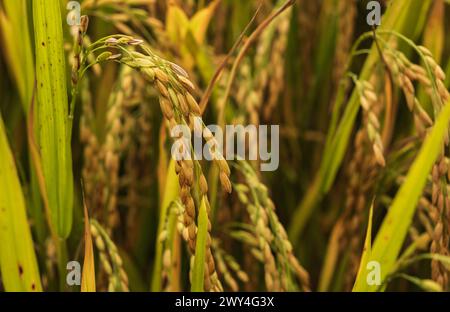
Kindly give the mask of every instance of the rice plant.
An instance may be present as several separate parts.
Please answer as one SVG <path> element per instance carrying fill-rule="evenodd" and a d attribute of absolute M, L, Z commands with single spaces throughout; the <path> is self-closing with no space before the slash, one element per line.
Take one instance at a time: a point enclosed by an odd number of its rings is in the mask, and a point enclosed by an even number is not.
<path fill-rule="evenodd" d="M 0 291 L 69 291 L 73 292 L 184 291 L 450 291 L 450 58 L 450 2 L 445 0 L 273 0 L 251 1 L 225 0 L 79 0 L 0 0 L 0 280 Z M 244 128 L 244 135 L 230 140 L 224 130 L 231 126 Z M 275 170 L 261 170 L 275 155 L 279 156 Z M 237 156 L 227 149 L 238 143 Z M 220 134 L 207 125 L 217 125 L 224 132 Z M 203 157 L 198 156 L 197 142 Z"/>

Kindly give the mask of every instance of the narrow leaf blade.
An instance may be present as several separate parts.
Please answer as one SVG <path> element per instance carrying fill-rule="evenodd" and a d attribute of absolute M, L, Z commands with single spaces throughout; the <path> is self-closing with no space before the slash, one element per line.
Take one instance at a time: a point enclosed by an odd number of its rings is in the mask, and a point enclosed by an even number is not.
<path fill-rule="evenodd" d="M 65 74 L 66 72 L 60 0 L 35 0 L 33 4 L 34 27 L 35 33 L 37 94 L 39 138 L 42 160 L 42 166 L 47 189 L 52 225 L 60 238 L 67 238 L 71 230 L 73 205 L 73 179 L 70 137 L 71 132 L 68 125 L 68 104 L 66 80 Z"/>
<path fill-rule="evenodd" d="M 86 204 L 83 197 L 84 207 L 84 238 L 85 244 L 83 269 L 82 273 L 81 290 L 83 292 L 96 292 L 95 272 L 95 268 L 93 248 L 92 238 L 90 230 L 89 216 Z"/>
<path fill-rule="evenodd" d="M 0 226 L 0 266 L 3 283 L 6 291 L 41 291 L 42 289 L 38 267 L 33 247 L 33 243 L 26 215 L 25 202 L 16 167 L 7 139 L 3 122 L 0 115 Z"/>

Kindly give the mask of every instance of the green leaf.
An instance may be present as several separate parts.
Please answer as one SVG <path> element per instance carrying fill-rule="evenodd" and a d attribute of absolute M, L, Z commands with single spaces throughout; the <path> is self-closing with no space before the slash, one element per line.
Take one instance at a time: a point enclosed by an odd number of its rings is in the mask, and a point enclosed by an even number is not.
<path fill-rule="evenodd" d="M 156 249 L 156 253 L 152 277 L 151 290 L 156 292 L 161 290 L 161 277 L 163 250 L 163 242 L 159 242 L 159 238 L 166 222 L 170 207 L 175 200 L 179 197 L 179 187 L 178 178 L 175 169 L 175 161 L 171 159 L 168 169 L 166 183 L 164 191 L 164 196 L 161 204 L 159 221 L 157 235 Z M 172 214 L 168 217 L 175 220 L 169 223 L 173 228 L 174 231 L 176 229 L 176 215 Z"/>
<path fill-rule="evenodd" d="M 405 180 L 400 189 L 397 193 L 377 235 L 369 261 L 377 261 L 381 267 L 381 278 L 383 282 L 389 273 L 390 275 L 395 267 L 396 261 L 410 226 L 420 197 L 432 167 L 442 150 L 442 145 L 447 132 L 450 119 L 450 100 L 442 110 L 432 130 L 424 141 L 419 153 L 411 167 Z M 354 290 L 359 291 L 376 291 L 378 286 L 371 286 L 359 279 L 365 279 L 364 275 L 359 276 Z"/>
<path fill-rule="evenodd" d="M 203 195 L 200 206 L 198 220 L 198 230 L 196 248 L 195 252 L 194 265 L 192 271 L 192 279 L 191 292 L 204 292 L 204 275 L 205 265 L 206 243 L 208 233 L 207 232 L 208 217 L 207 212 L 207 199 Z"/>
<path fill-rule="evenodd" d="M 30 1 L 26 0 L 4 0 L 0 6 L 0 39 L 3 53 L 7 60 L 6 64 L 9 69 L 18 91 L 23 112 L 28 116 L 34 87 L 35 74 L 34 57 L 32 49 L 32 42 L 30 37 L 29 18 Z M 35 171 L 30 162 L 31 179 L 29 203 L 28 208 L 30 213 L 30 217 L 33 221 L 34 229 L 39 244 L 44 243 L 46 232 L 46 226 L 41 203 L 41 199 Z M 8 120 L 11 120 L 11 108 L 8 108 Z"/>
<path fill-rule="evenodd" d="M 356 288 L 360 287 L 359 283 L 366 282 L 365 274 L 364 274 L 367 263 L 368 263 L 371 256 L 372 250 L 371 241 L 372 243 L 372 234 L 373 212 L 373 201 L 370 209 L 369 216 L 369 217 L 366 235 L 363 251 L 361 258 L 360 266 L 358 270 L 356 281 L 354 288 Z"/>
<path fill-rule="evenodd" d="M 447 61 L 446 74 L 446 80 L 445 82 L 447 89 L 450 85 L 450 57 Z"/>
<path fill-rule="evenodd" d="M 25 112 L 27 112 L 31 101 L 34 79 L 34 67 L 29 29 L 27 9 L 28 0 L 5 0 L 1 2 L 4 9 L 0 6 L 0 38 L 2 42 L 2 48 L 4 48 L 4 54 L 7 59 L 7 63 L 13 76 L 18 89 L 22 104 Z"/>
<path fill-rule="evenodd" d="M 33 247 L 33 243 L 26 215 L 25 202 L 16 167 L 13 156 L 8 143 L 2 118 L 0 117 L 0 226 L 0 266 L 3 283 L 6 291 L 41 291 L 42 289 L 38 267 Z"/>
<path fill-rule="evenodd" d="M 73 208 L 73 181 L 71 147 L 71 130 L 69 126 L 67 88 L 65 75 L 66 71 L 61 14 L 60 1 L 56 0 L 34 0 L 33 8 L 36 54 L 36 68 L 39 141 L 43 170 L 49 203 L 51 222 L 55 231 L 60 238 L 67 238 L 71 231 Z"/>

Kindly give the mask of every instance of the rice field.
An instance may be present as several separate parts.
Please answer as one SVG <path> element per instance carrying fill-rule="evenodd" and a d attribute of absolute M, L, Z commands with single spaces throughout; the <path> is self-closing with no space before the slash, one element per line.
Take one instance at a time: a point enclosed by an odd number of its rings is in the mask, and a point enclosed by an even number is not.
<path fill-rule="evenodd" d="M 446 0 L 84 0 L 0 0 L 0 291 L 17 292 L 59 291 L 64 292 L 196 292 L 251 291 L 284 292 L 339 291 L 372 292 L 395 291 L 450 291 L 450 1 Z"/>

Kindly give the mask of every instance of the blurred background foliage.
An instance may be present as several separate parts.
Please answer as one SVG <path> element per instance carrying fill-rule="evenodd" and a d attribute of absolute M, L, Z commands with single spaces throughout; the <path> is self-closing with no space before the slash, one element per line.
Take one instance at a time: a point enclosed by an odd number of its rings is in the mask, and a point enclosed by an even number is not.
<path fill-rule="evenodd" d="M 0 0 L 0 109 L 2 120 L 0 136 L 0 208 L 10 206 L 0 218 L 6 229 L 15 217 L 21 218 L 13 232 L 0 231 L 1 288 L 5 290 L 41 290 L 75 290 L 64 284 L 67 260 L 95 261 L 95 272 L 89 271 L 98 291 L 192 290 L 188 271 L 195 274 L 186 245 L 176 230 L 177 218 L 170 215 L 181 206 L 177 177 L 170 155 L 171 139 L 159 107 L 157 90 L 138 73 L 119 62 L 100 62 L 96 53 L 82 55 L 91 65 L 81 80 L 74 62 L 76 55 L 104 36 L 122 34 L 143 40 L 157 56 L 183 67 L 195 89 L 192 95 L 200 102 L 222 61 L 226 65 L 216 82 L 203 115 L 204 124 L 280 124 L 280 166 L 275 172 L 259 172 L 257 163 L 229 162 L 233 192 L 229 195 L 220 185 L 218 168 L 205 161 L 200 164 L 208 182 L 212 254 L 224 290 L 295 290 L 346 291 L 353 290 L 366 236 L 374 243 L 373 252 L 387 269 L 380 289 L 355 286 L 355 290 L 448 290 L 450 210 L 446 203 L 448 183 L 447 108 L 450 68 L 450 4 L 443 0 L 381 0 L 382 24 L 375 35 L 366 20 L 368 0 L 296 0 L 267 25 L 240 60 L 237 56 L 252 32 L 283 5 L 286 1 L 190 0 L 81 0 L 81 14 L 89 16 L 89 28 L 78 44 L 78 28 L 66 25 L 67 0 L 51 1 L 54 8 L 60 8 L 61 44 L 52 37 L 40 48 L 40 39 L 51 33 L 48 27 L 39 32 L 39 21 L 45 23 L 56 11 L 39 14 L 39 5 L 28 0 Z M 72 159 L 72 171 L 52 181 L 45 169 L 56 161 L 45 157 L 40 118 L 43 92 L 39 86 L 40 79 L 52 85 L 65 82 L 68 92 L 56 86 L 49 94 L 67 98 L 75 109 L 70 139 L 49 142 L 58 158 L 65 148 Z M 417 105 L 411 109 L 400 64 L 420 66 L 428 77 L 411 81 Z M 47 210 L 42 179 L 49 193 L 68 197 L 67 204 L 54 204 L 59 214 Z M 66 65 L 46 63 L 42 53 L 57 44 Z M 269 239 L 258 228 L 253 212 L 264 211 Z M 59 66 L 61 76 L 43 74 L 42 66 Z M 83 200 L 91 217 L 90 233 L 85 232 Z M 21 280 L 23 274 L 14 261 L 21 261 L 34 284 Z M 275 265 L 269 266 L 261 240 L 266 240 Z M 93 236 L 94 254 L 85 249 L 85 237 Z M 397 247 L 375 240 L 379 231 Z M 365 99 L 375 93 L 374 103 L 364 107 Z M 18 276 L 5 280 L 8 270 L 17 271 Z M 11 248 L 16 249 L 17 259 L 7 259 Z M 243 41 L 227 56 L 243 33 Z M 402 185 L 411 186 L 404 193 L 397 192 Z M 32 235 L 23 240 L 21 228 Z M 69 114 L 69 102 L 61 114 Z M 432 140 L 424 140 L 433 128 Z M 397 225 L 392 231 L 386 223 Z M 239 61 L 236 72 L 231 69 Z M 69 201 L 73 190 L 73 206 Z"/>

